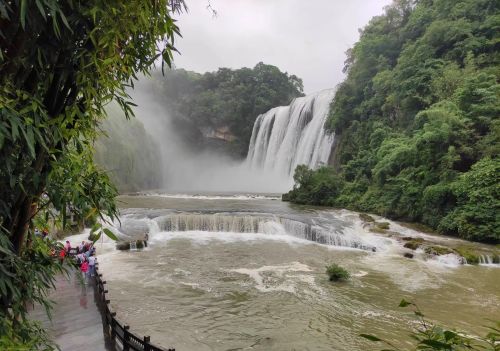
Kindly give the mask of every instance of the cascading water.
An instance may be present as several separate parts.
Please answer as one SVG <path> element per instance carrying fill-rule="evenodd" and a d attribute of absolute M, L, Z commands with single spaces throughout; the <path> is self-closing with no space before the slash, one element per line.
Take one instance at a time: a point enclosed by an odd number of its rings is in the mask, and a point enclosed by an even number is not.
<path fill-rule="evenodd" d="M 174 214 L 158 217 L 154 219 L 158 224 L 160 231 L 172 232 L 195 231 L 218 232 L 249 233 L 276 234 L 287 234 L 302 239 L 328 245 L 354 248 L 371 251 L 376 251 L 378 245 L 370 242 L 367 239 L 346 230 L 337 230 L 316 224 L 306 223 L 296 220 L 279 216 L 267 216 L 257 215 L 220 213 L 212 214 L 203 214 L 183 213 L 181 214 Z"/>
<path fill-rule="evenodd" d="M 288 106 L 276 107 L 261 115 L 255 121 L 246 162 L 251 169 L 263 169 L 263 171 L 271 172 L 290 180 L 296 167 L 303 164 L 311 168 L 315 168 L 328 162 L 334 138 L 334 134 L 325 131 L 324 125 L 328 115 L 329 107 L 334 95 L 334 90 L 330 89 L 296 99 Z"/>

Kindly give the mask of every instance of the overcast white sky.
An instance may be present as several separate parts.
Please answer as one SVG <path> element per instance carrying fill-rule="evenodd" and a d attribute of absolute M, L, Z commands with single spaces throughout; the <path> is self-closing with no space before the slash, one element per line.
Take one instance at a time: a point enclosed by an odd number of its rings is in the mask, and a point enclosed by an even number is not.
<path fill-rule="evenodd" d="M 358 28 L 364 27 L 372 17 L 383 13 L 383 7 L 393 2 L 389 0 L 211 0 L 211 5 L 217 12 L 217 17 L 213 17 L 211 12 L 206 8 L 209 0 L 187 0 L 189 12 L 179 16 L 179 24 L 183 37 L 176 42 L 176 46 L 182 55 L 176 55 L 174 62 L 177 67 L 199 72 L 214 71 L 221 67 L 239 68 L 244 66 L 252 67 L 260 61 L 277 66 L 283 71 L 296 75 L 303 79 L 306 94 L 335 86 L 343 80 L 342 68 L 345 57 L 345 51 L 355 43 L 359 37 Z"/>

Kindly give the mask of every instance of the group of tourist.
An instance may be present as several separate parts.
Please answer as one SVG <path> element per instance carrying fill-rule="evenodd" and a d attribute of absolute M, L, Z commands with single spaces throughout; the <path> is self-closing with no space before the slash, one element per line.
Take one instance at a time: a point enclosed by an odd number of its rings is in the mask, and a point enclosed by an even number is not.
<path fill-rule="evenodd" d="M 53 257 L 58 257 L 62 264 L 67 256 L 73 256 L 76 264 L 82 274 L 85 284 L 87 284 L 90 277 L 94 277 L 96 271 L 95 267 L 97 258 L 96 257 L 96 249 L 93 242 L 83 241 L 75 247 L 72 246 L 69 240 L 66 241 L 62 249 L 58 249 L 57 246 L 53 246 L 50 250 L 50 255 Z M 34 231 L 35 236 L 45 239 L 49 239 L 49 233 L 48 229 L 39 230 L 37 227 Z"/>
<path fill-rule="evenodd" d="M 96 249 L 93 242 L 88 242 L 82 241 L 77 247 L 72 250 L 71 242 L 67 240 L 60 255 L 61 260 L 65 258 L 63 257 L 71 252 L 74 253 L 74 258 L 77 265 L 78 265 L 85 283 L 87 285 L 89 278 L 95 276 L 96 254 Z"/>

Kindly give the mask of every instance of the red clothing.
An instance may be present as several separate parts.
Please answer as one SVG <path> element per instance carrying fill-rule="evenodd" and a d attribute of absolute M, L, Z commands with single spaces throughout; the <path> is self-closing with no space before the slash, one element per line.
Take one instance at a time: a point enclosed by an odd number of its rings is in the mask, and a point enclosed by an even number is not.
<path fill-rule="evenodd" d="M 83 262 L 80 267 L 80 268 L 83 273 L 86 273 L 88 271 L 89 265 L 88 267 L 88 262 Z"/>
<path fill-rule="evenodd" d="M 64 259 L 65 255 L 66 255 L 66 251 L 64 250 L 60 250 L 59 257 L 59 258 Z"/>

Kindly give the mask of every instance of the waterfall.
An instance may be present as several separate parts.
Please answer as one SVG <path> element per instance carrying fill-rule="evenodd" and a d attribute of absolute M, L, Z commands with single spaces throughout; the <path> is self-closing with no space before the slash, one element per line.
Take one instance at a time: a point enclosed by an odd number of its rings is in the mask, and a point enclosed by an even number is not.
<path fill-rule="evenodd" d="M 262 169 L 291 179 L 296 166 L 304 164 L 313 169 L 327 163 L 335 136 L 324 129 L 324 125 L 328 115 L 329 107 L 334 95 L 334 89 L 329 89 L 308 96 L 297 98 L 288 106 L 276 107 L 261 115 L 255 120 L 251 138 L 246 163 L 252 169 Z"/>
<path fill-rule="evenodd" d="M 222 213 L 206 214 L 182 213 L 180 214 L 174 214 L 158 217 L 154 219 L 158 224 L 160 231 L 174 232 L 191 231 L 225 232 L 242 233 L 285 234 L 326 245 L 348 247 L 371 251 L 377 250 L 374 245 L 366 241 L 360 236 L 347 231 L 338 231 L 334 229 L 277 216 L 271 216 Z"/>
<path fill-rule="evenodd" d="M 479 264 L 484 265 L 496 265 L 500 264 L 500 255 L 494 255 L 496 254 L 491 255 L 485 254 L 483 254 L 479 256 Z"/>

